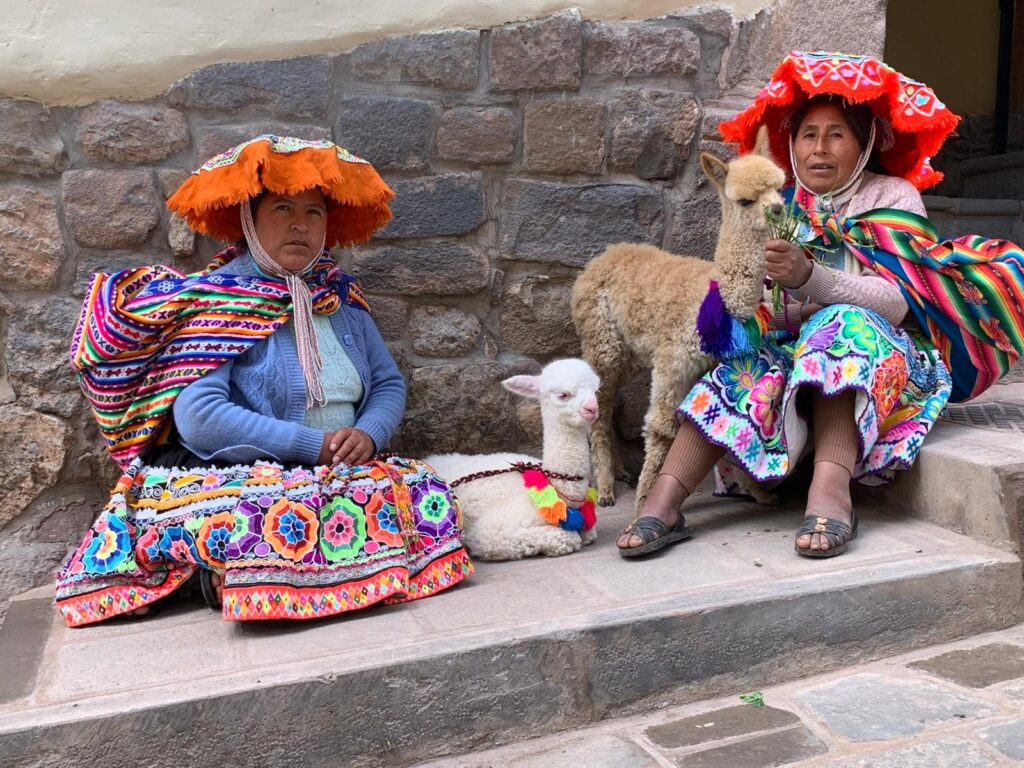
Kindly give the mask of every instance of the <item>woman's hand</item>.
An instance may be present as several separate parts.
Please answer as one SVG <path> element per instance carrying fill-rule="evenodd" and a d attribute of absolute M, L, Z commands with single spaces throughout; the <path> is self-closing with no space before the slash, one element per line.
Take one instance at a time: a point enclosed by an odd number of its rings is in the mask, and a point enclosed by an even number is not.
<path fill-rule="evenodd" d="M 375 454 L 375 446 L 372 439 L 368 434 L 359 429 L 351 427 L 344 427 L 333 433 L 325 433 L 324 440 L 318 461 L 322 464 L 333 465 L 340 463 L 355 465 L 366 463 Z"/>
<path fill-rule="evenodd" d="M 794 243 L 779 239 L 773 239 L 766 242 L 765 247 L 765 261 L 767 277 L 777 281 L 786 288 L 795 289 L 805 284 L 809 278 L 813 267 L 811 262 L 806 256 L 802 248 Z"/>

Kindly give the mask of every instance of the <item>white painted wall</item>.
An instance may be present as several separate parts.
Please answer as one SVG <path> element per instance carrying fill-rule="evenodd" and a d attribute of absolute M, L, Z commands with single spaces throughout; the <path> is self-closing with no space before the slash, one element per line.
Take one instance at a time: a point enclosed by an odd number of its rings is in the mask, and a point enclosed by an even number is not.
<path fill-rule="evenodd" d="M 203 65 L 218 62 L 289 58 L 297 55 L 344 52 L 363 42 L 383 37 L 458 27 L 482 28 L 540 17 L 569 6 L 563 0 L 0 0 L 0 94 L 40 100 L 52 105 L 88 103 L 101 98 L 143 99 L 163 92 L 174 81 Z M 643 19 L 698 4 L 701 0 L 579 0 L 576 4 L 585 19 Z M 738 16 L 748 16 L 767 4 L 767 0 L 731 0 L 721 3 Z"/>

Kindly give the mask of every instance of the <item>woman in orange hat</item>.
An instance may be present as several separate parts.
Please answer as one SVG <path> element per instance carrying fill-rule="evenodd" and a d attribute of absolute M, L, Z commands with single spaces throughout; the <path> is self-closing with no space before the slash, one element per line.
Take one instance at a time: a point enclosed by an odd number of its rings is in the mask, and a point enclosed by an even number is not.
<path fill-rule="evenodd" d="M 731 355 L 707 348 L 723 361 L 695 385 L 678 408 L 679 430 L 640 515 L 618 536 L 622 556 L 643 555 L 688 537 L 680 505 L 714 467 L 720 495 L 780 480 L 813 448 L 814 462 L 804 518 L 793 543 L 797 554 L 810 558 L 841 555 L 857 535 L 858 523 L 851 501 L 850 480 L 872 476 L 884 478 L 910 466 L 947 401 L 973 397 L 1005 372 L 1024 348 L 1024 322 L 1014 297 L 1024 290 L 1021 250 L 1012 244 L 973 238 L 939 243 L 917 191 L 941 180 L 928 162 L 958 121 L 927 86 L 908 79 L 870 56 L 792 52 L 746 111 L 719 127 L 724 137 L 749 152 L 760 125 L 767 125 L 775 156 L 790 159 L 795 240 L 769 239 L 765 249 L 765 272 L 785 296 L 759 349 Z M 710 324 L 722 312 L 702 312 Z"/>
<path fill-rule="evenodd" d="M 58 574 L 57 604 L 69 626 L 79 626 L 115 616 L 145 614 L 184 583 L 199 583 L 208 602 L 228 620 L 311 618 L 428 596 L 462 581 L 472 570 L 459 536 L 459 509 L 449 487 L 423 463 L 398 457 L 376 458 L 402 419 L 406 385 L 372 320 L 358 285 L 338 268 L 326 248 L 362 242 L 389 219 L 392 193 L 371 165 L 331 143 L 264 135 L 207 161 L 167 203 L 198 232 L 240 244 L 219 254 L 207 271 L 185 276 L 160 266 L 95 276 L 72 343 L 71 360 L 112 455 L 125 470 L 100 517 Z"/>

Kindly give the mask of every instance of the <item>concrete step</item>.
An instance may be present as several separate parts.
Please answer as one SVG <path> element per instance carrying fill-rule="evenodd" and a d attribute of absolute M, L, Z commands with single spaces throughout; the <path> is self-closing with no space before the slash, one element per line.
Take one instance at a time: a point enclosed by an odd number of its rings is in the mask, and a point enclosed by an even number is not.
<path fill-rule="evenodd" d="M 1014 624 L 1024 619 L 1021 564 L 1015 554 L 919 519 L 888 514 L 860 498 L 861 534 L 847 554 L 833 560 L 808 560 L 792 553 L 792 537 L 802 515 L 802 499 L 774 508 L 711 498 L 706 491 L 688 500 L 686 510 L 695 538 L 644 561 L 625 561 L 614 552 L 614 532 L 631 517 L 631 495 L 601 515 L 599 543 L 569 557 L 481 565 L 469 583 L 422 602 L 368 610 L 349 617 L 301 624 L 222 623 L 203 608 L 180 602 L 148 620 L 69 630 L 59 620 L 46 589 L 16 599 L 0 631 L 0 752 L 5 766 L 275 765 L 399 766 L 590 724 L 600 720 L 778 683 Z"/>
<path fill-rule="evenodd" d="M 962 193 L 964 197 L 1018 199 L 1024 194 L 1024 152 L 1012 152 L 996 155 L 965 160 L 960 163 L 960 171 L 963 187 Z"/>
<path fill-rule="evenodd" d="M 976 234 L 995 239 L 1004 239 L 1019 243 L 1024 241 L 1024 203 L 1019 199 L 984 199 L 943 197 L 927 195 L 923 197 L 929 218 L 943 238 L 954 238 L 966 235 Z"/>
<path fill-rule="evenodd" d="M 1020 383 L 1022 369 L 1010 371 L 1003 383 L 995 385 L 979 397 L 966 404 L 951 404 L 924 444 L 914 466 L 900 476 L 897 482 L 865 491 L 865 496 L 878 506 L 907 514 L 968 536 L 980 542 L 1018 554 L 1024 553 L 1024 383 Z"/>

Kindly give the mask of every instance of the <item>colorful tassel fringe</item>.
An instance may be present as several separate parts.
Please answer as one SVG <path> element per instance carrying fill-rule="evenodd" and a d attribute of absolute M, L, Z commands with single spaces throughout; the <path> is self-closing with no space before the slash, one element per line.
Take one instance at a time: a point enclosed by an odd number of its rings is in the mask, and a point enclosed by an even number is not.
<path fill-rule="evenodd" d="M 764 303 L 759 305 L 754 316 L 743 321 L 739 321 L 730 314 L 721 297 L 717 281 L 712 280 L 709 284 L 709 289 L 699 309 L 696 326 L 702 352 L 718 360 L 725 361 L 753 353 L 758 349 L 762 337 L 769 327 L 771 318 L 770 312 Z"/>

